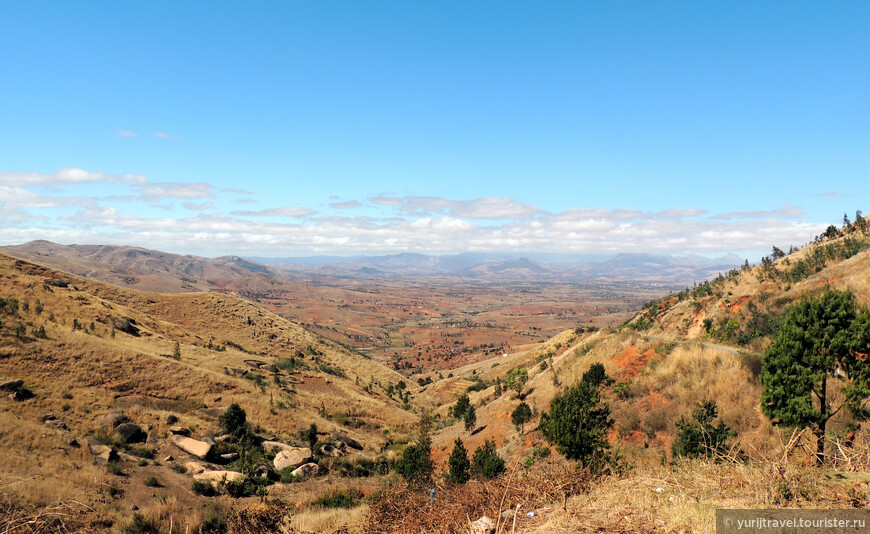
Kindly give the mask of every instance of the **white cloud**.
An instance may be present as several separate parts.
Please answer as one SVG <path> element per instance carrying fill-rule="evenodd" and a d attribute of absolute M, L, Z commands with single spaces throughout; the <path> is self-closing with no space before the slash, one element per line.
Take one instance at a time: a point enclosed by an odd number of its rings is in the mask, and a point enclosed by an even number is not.
<path fill-rule="evenodd" d="M 166 182 L 158 183 L 152 182 L 139 188 L 142 195 L 182 199 L 190 199 L 215 198 L 211 191 L 215 189 L 215 186 L 205 183 L 186 183 Z"/>
<path fill-rule="evenodd" d="M 253 192 L 242 189 L 234 188 L 223 188 L 219 191 L 222 193 L 227 193 L 243 195 L 253 195 Z"/>
<path fill-rule="evenodd" d="M 284 208 L 277 208 L 254 211 L 236 211 L 232 212 L 232 215 L 251 217 L 280 217 L 303 218 L 316 213 L 315 211 L 307 208 L 297 207 L 286 207 Z"/>
<path fill-rule="evenodd" d="M 736 219 L 757 219 L 772 218 L 791 219 L 800 217 L 806 214 L 803 210 L 792 204 L 787 204 L 778 209 L 772 210 L 763 210 L 739 212 L 732 212 L 715 215 L 711 219 L 729 220 Z"/>
<path fill-rule="evenodd" d="M 138 134 L 134 131 L 130 130 L 124 130 L 120 129 L 116 131 L 116 136 L 121 138 L 125 138 L 136 137 Z"/>
<path fill-rule="evenodd" d="M 182 140 L 182 138 L 177 136 L 174 136 L 164 132 L 158 131 L 152 134 L 154 137 L 162 139 L 171 140 L 178 140 L 178 141 Z"/>
<path fill-rule="evenodd" d="M 840 198 L 845 198 L 849 196 L 848 194 L 840 193 L 832 191 L 827 191 L 829 192 L 813 194 L 812 196 L 815 197 Z"/>
<path fill-rule="evenodd" d="M 334 202 L 329 204 L 330 207 L 337 209 L 349 209 L 356 208 L 361 206 L 360 202 L 356 200 L 349 200 L 351 201 L 338 202 Z"/>
<path fill-rule="evenodd" d="M 183 205 L 184 208 L 191 211 L 201 211 L 210 210 L 215 208 L 212 202 L 208 202 L 200 204 L 195 204 L 191 202 L 184 202 Z"/>

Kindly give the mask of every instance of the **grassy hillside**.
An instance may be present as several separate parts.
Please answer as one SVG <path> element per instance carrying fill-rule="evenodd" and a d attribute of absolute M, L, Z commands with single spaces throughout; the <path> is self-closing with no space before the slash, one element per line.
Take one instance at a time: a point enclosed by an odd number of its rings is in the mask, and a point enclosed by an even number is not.
<path fill-rule="evenodd" d="M 0 383 L 22 379 L 25 396 L 18 401 L 5 392 L 0 398 L 0 488 L 9 516 L 60 502 L 80 501 L 82 510 L 93 510 L 87 517 L 117 526 L 129 521 L 133 505 L 165 520 L 158 509 L 172 507 L 178 520 L 186 509 L 194 516 L 206 513 L 205 505 L 239 506 L 230 498 L 205 499 L 191 491 L 191 477 L 172 468 L 193 459 L 168 442 L 171 414 L 198 439 L 220 433 L 217 417 L 232 402 L 242 406 L 256 432 L 269 438 L 302 445 L 298 432 L 316 423 L 319 440 L 327 441 L 336 430 L 360 443 L 365 449 L 346 458 L 375 460 L 390 439 L 400 439 L 418 417 L 384 392 L 403 377 L 361 355 L 235 297 L 212 293 L 156 294 L 115 287 L 0 255 Z M 122 447 L 99 421 L 110 413 L 119 413 L 154 435 L 153 444 Z M 323 478 L 269 488 L 272 495 L 302 505 L 315 497 Z M 98 466 L 86 443 L 89 438 L 115 445 L 121 456 L 117 467 Z M 159 480 L 160 488 L 144 485 L 151 476 Z M 336 476 L 338 486 L 357 483 Z"/>

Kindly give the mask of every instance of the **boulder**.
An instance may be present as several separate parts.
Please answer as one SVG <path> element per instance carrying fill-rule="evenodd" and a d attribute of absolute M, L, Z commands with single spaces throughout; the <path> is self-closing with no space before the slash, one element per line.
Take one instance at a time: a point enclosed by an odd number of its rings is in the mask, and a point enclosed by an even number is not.
<path fill-rule="evenodd" d="M 222 434 L 224 435 L 220 435 L 213 438 L 213 441 L 218 442 L 225 442 L 230 440 L 234 437 L 233 436 L 232 434 Z"/>
<path fill-rule="evenodd" d="M 173 462 L 175 458 L 171 455 L 167 455 L 169 456 L 164 457 L 163 461 L 168 463 L 169 462 Z"/>
<path fill-rule="evenodd" d="M 177 447 L 191 455 L 204 459 L 208 456 L 212 449 L 212 445 L 202 441 L 183 436 L 175 435 L 170 437 L 170 441 Z"/>
<path fill-rule="evenodd" d="M 58 279 L 44 279 L 44 285 L 52 287 L 65 288 L 69 287 L 69 283 L 66 281 Z"/>
<path fill-rule="evenodd" d="M 276 456 L 273 462 L 274 467 L 278 471 L 292 467 L 298 467 L 310 461 L 312 457 L 310 448 L 292 448 L 292 450 L 281 450 Z"/>
<path fill-rule="evenodd" d="M 290 445 L 281 442 L 268 440 L 264 440 L 261 444 L 265 451 L 290 451 L 296 449 L 296 448 Z"/>
<path fill-rule="evenodd" d="M 280 478 L 274 470 L 266 464 L 258 464 L 254 470 L 254 476 L 261 478 L 266 478 L 270 480 L 277 480 Z"/>
<path fill-rule="evenodd" d="M 307 463 L 302 465 L 290 473 L 294 476 L 303 477 L 313 476 L 319 472 L 319 466 L 315 463 Z"/>
<path fill-rule="evenodd" d="M 49 414 L 46 414 L 41 417 L 41 421 L 44 423 L 48 421 L 54 420 L 58 420 L 57 419 L 56 415 L 52 413 L 47 413 Z"/>
<path fill-rule="evenodd" d="M 225 482 L 234 482 L 243 480 L 247 477 L 243 473 L 231 471 L 218 470 L 220 471 L 206 471 L 193 475 L 194 480 L 202 482 L 209 482 L 213 487 L 217 487 Z"/>
<path fill-rule="evenodd" d="M 359 442 L 341 433 L 335 432 L 332 437 L 347 446 L 351 448 L 359 450 L 363 450 L 363 446 Z"/>
<path fill-rule="evenodd" d="M 15 392 L 23 386 L 24 382 L 20 379 L 15 379 L 0 383 L 0 391 L 11 392 Z"/>
<path fill-rule="evenodd" d="M 169 432 L 174 435 L 189 436 L 191 433 L 190 429 L 179 425 L 169 427 Z"/>
<path fill-rule="evenodd" d="M 117 452 L 110 446 L 100 443 L 92 439 L 87 439 L 86 441 L 90 453 L 94 456 L 97 463 L 108 463 L 119 459 Z"/>
<path fill-rule="evenodd" d="M 495 534 L 495 524 L 492 519 L 486 516 L 483 516 L 479 519 L 471 523 L 471 534 Z"/>
<path fill-rule="evenodd" d="M 68 431 L 69 429 L 66 424 L 59 420 L 55 419 L 45 420 L 44 424 L 49 427 L 54 428 L 58 430 Z"/>
<path fill-rule="evenodd" d="M 160 439 L 156 432 L 148 432 L 146 440 L 146 444 L 151 445 L 158 445 Z"/>
<path fill-rule="evenodd" d="M 166 424 L 170 425 L 174 425 L 175 424 L 179 421 L 178 417 L 172 414 L 168 414 L 165 420 Z"/>
<path fill-rule="evenodd" d="M 115 428 L 115 432 L 125 444 L 136 443 L 141 443 L 146 441 L 147 435 L 138 425 L 131 423 L 122 423 Z"/>
<path fill-rule="evenodd" d="M 201 473 L 207 470 L 207 466 L 200 462 L 192 461 L 185 464 L 187 472 L 193 475 Z"/>
<path fill-rule="evenodd" d="M 126 416 L 121 413 L 111 413 L 98 417 L 96 420 L 96 426 L 104 428 L 114 428 L 127 420 Z"/>
<path fill-rule="evenodd" d="M 124 317 L 109 317 L 108 321 L 114 329 L 128 334 L 132 336 L 138 337 L 140 334 L 138 329 L 135 325 L 135 320 Z"/>
<path fill-rule="evenodd" d="M 343 447 L 339 447 L 331 444 L 325 444 L 320 448 L 320 452 L 322 456 L 333 457 L 341 457 L 344 453 Z"/>
<path fill-rule="evenodd" d="M 234 461 L 238 459 L 240 454 L 233 452 L 232 453 L 228 453 L 220 455 L 220 458 L 221 462 L 229 463 Z"/>
<path fill-rule="evenodd" d="M 27 400 L 33 398 L 34 394 L 29 390 L 23 387 L 13 393 L 9 395 L 9 398 L 13 400 L 18 402 Z"/>

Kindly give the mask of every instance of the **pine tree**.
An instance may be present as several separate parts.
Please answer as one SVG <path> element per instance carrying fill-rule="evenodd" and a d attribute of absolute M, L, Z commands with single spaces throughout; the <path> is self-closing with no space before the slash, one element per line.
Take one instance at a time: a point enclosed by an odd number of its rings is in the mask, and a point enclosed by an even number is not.
<path fill-rule="evenodd" d="M 682 419 L 675 424 L 679 430 L 678 437 L 672 447 L 673 456 L 700 457 L 712 457 L 725 454 L 728 450 L 728 439 L 737 434 L 721 421 L 714 427 L 713 422 L 718 416 L 718 409 L 715 401 L 709 400 L 700 403 L 694 413 L 692 422 Z"/>
<path fill-rule="evenodd" d="M 457 438 L 455 442 L 454 447 L 448 459 L 449 471 L 447 477 L 448 481 L 455 484 L 463 484 L 470 479 L 470 471 L 471 463 L 468 458 L 468 454 L 461 439 Z"/>
<path fill-rule="evenodd" d="M 524 427 L 524 423 L 529 421 L 532 416 L 532 412 L 529 406 L 525 402 L 521 402 L 512 413 L 512 422 L 522 431 Z"/>
<path fill-rule="evenodd" d="M 465 413 L 464 418 L 465 429 L 469 430 L 473 429 L 476 423 L 476 411 L 474 406 L 469 406 Z"/>
<path fill-rule="evenodd" d="M 423 416 L 420 422 L 420 427 L 417 441 L 406 448 L 401 457 L 396 463 L 396 472 L 403 476 L 410 485 L 417 487 L 424 487 L 431 482 L 434 465 L 431 456 L 431 422 L 428 416 Z"/>
<path fill-rule="evenodd" d="M 485 440 L 484 444 L 480 446 L 475 450 L 472 462 L 472 474 L 488 479 L 493 478 L 505 471 L 505 461 L 498 455 L 494 441 L 489 440 Z"/>
<path fill-rule="evenodd" d="M 589 383 L 582 382 L 564 391 L 553 399 L 549 412 L 544 412 L 541 417 L 541 429 L 544 436 L 549 442 L 556 445 L 560 453 L 573 460 L 578 460 L 585 466 L 597 465 L 606 455 L 606 451 L 609 447 L 606 436 L 607 431 L 614 423 L 609 419 L 610 411 L 609 405 L 600 403 L 600 393 L 598 388 Z"/>
<path fill-rule="evenodd" d="M 823 461 L 827 421 L 845 407 L 849 408 L 857 419 L 867 419 L 869 414 L 861 404 L 870 394 L 870 364 L 866 360 L 867 347 L 870 342 L 870 311 L 856 308 L 854 295 L 849 291 L 837 291 L 828 289 L 821 297 L 807 297 L 786 309 L 778 335 L 765 352 L 760 380 L 764 388 L 762 395 L 762 409 L 776 424 L 799 428 L 811 428 L 817 439 L 816 460 L 820 465 Z M 842 383 L 838 393 L 834 390 L 838 383 Z M 841 398 L 840 405 L 834 406 L 836 400 Z"/>

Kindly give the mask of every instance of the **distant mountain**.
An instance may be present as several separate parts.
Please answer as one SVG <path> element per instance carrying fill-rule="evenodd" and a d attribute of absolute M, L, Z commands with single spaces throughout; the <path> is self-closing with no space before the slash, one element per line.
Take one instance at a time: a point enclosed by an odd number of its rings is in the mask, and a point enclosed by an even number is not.
<path fill-rule="evenodd" d="M 328 276 L 353 277 L 357 276 L 372 277 L 453 276 L 508 280 L 572 281 L 603 280 L 614 281 L 625 280 L 687 283 L 714 277 L 720 272 L 738 267 L 745 261 L 733 254 L 713 259 L 698 255 L 682 256 L 655 255 L 640 253 L 622 253 L 610 258 L 598 256 L 575 256 L 560 254 L 469 253 L 437 256 L 411 253 L 376 256 L 302 258 L 255 259 L 276 269 Z"/>
<path fill-rule="evenodd" d="M 14 246 L 0 247 L 5 253 L 78 275 L 100 280 L 119 285 L 143 290 L 168 293 L 209 290 L 242 285 L 249 286 L 253 277 L 260 276 L 275 278 L 275 273 L 268 267 L 237 256 L 227 256 L 215 258 L 205 258 L 189 255 L 180 255 L 128 246 L 98 245 L 63 245 L 41 240 Z"/>

